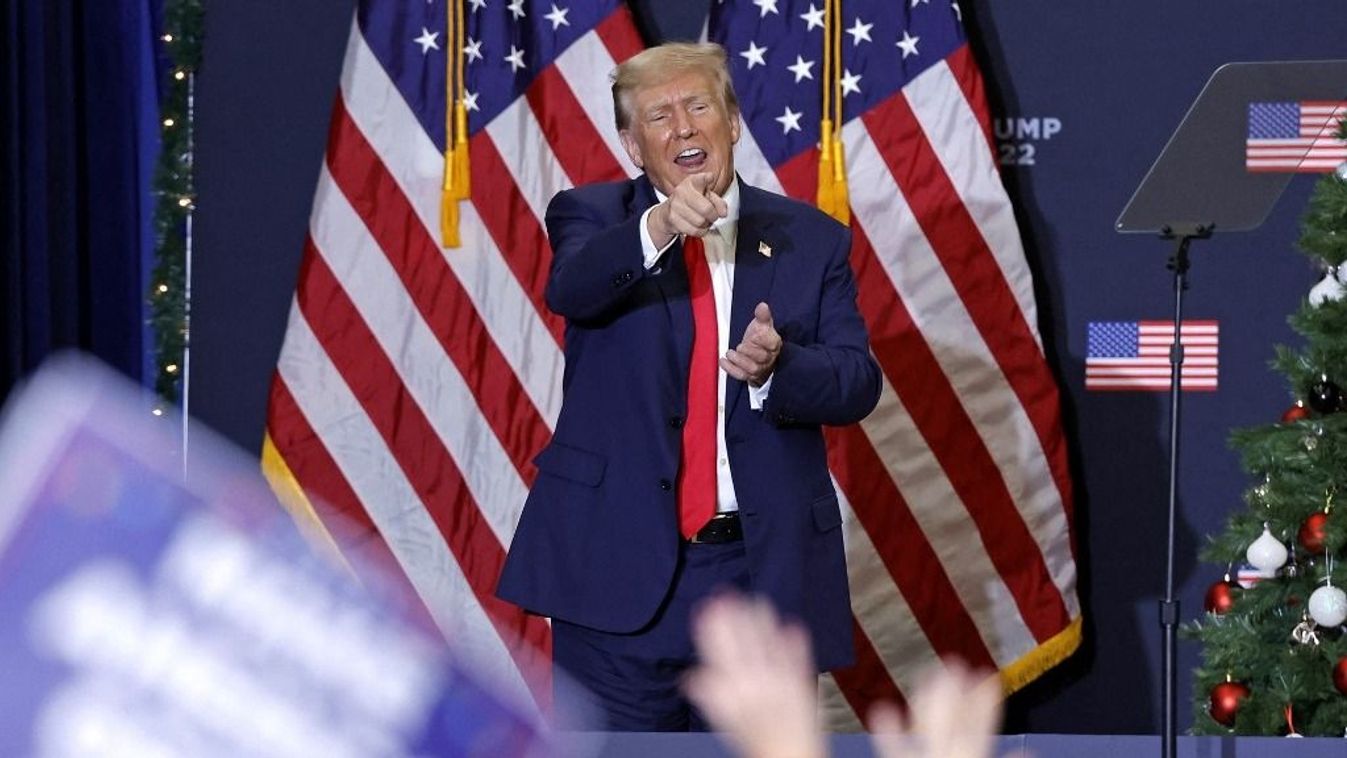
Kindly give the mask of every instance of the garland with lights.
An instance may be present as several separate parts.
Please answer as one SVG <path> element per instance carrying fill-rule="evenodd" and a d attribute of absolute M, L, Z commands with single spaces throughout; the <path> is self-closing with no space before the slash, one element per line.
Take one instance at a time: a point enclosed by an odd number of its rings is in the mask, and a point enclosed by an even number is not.
<path fill-rule="evenodd" d="M 189 335 L 189 299 L 188 258 L 194 198 L 193 165 L 193 95 L 196 72 L 200 64 L 203 14 L 201 0 L 164 0 L 164 26 L 160 39 L 171 65 L 160 104 L 161 126 L 161 150 L 154 178 L 156 263 L 152 272 L 148 296 L 151 309 L 150 322 L 155 334 L 156 365 L 155 390 L 160 397 L 171 403 L 178 402 Z"/>

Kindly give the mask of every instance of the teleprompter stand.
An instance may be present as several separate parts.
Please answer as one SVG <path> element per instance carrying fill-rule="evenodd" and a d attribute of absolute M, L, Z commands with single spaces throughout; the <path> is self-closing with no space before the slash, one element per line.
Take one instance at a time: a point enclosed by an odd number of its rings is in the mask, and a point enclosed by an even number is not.
<path fill-rule="evenodd" d="M 1190 264 L 1189 247 L 1193 240 L 1209 238 L 1218 228 L 1222 233 L 1253 230 L 1262 224 L 1296 171 L 1297 155 L 1292 151 L 1289 166 L 1271 169 L 1246 163 L 1246 149 L 1259 115 L 1253 104 L 1340 100 L 1347 94 L 1347 61 L 1227 63 L 1214 72 L 1114 225 L 1119 232 L 1157 234 L 1174 245 L 1168 265 L 1174 276 L 1174 340 L 1170 350 L 1171 379 L 1169 441 L 1169 471 L 1165 587 L 1159 607 L 1162 632 L 1163 725 L 1162 742 L 1164 758 L 1176 756 L 1176 639 L 1181 616 L 1179 602 L 1174 596 L 1174 563 L 1179 466 L 1181 376 L 1184 354 L 1181 331 L 1183 304 Z M 1326 126 L 1323 136 L 1332 136 L 1337 124 Z"/>

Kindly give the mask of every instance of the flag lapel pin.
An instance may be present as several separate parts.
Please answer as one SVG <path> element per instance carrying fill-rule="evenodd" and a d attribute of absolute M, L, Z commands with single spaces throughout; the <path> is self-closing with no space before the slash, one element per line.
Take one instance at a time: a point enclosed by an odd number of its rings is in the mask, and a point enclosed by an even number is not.
<path fill-rule="evenodd" d="M 760 241 L 758 248 L 758 252 L 765 257 L 771 258 L 772 254 L 772 249 L 766 242 Z"/>

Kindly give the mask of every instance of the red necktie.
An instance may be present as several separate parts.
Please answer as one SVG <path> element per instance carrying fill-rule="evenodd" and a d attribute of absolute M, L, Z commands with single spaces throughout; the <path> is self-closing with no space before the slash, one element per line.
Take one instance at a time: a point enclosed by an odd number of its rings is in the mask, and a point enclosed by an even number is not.
<path fill-rule="evenodd" d="M 688 381 L 687 413 L 682 434 L 683 457 L 677 489 L 680 532 L 687 540 L 692 537 L 714 516 L 717 490 L 716 471 L 718 348 L 716 307 L 710 272 L 701 238 L 687 236 L 683 244 L 694 323 L 694 331 Z"/>

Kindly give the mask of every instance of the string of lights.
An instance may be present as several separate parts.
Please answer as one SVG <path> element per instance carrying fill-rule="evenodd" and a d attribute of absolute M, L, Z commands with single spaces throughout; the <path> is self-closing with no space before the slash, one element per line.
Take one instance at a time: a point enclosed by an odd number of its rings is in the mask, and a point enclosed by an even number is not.
<path fill-rule="evenodd" d="M 202 23 L 203 13 L 201 0 L 165 0 L 161 47 L 170 64 L 169 74 L 161 92 L 161 150 L 154 178 L 155 208 L 155 263 L 149 283 L 150 322 L 154 332 L 156 365 L 154 388 L 161 401 L 154 409 L 155 415 L 163 415 L 166 404 L 184 404 L 186 399 L 190 335 L 190 262 L 193 215 L 196 203 L 193 175 L 194 151 L 193 132 L 195 77 L 201 61 Z"/>

